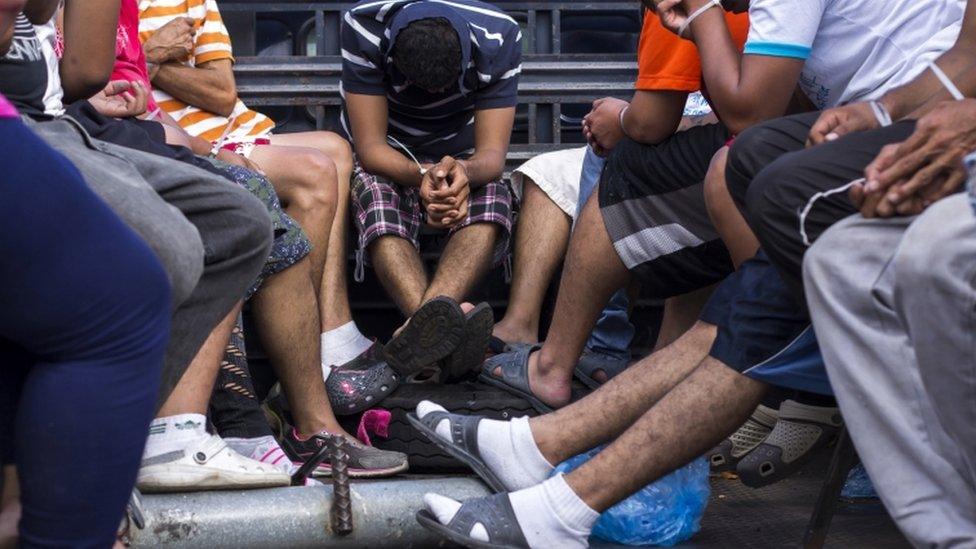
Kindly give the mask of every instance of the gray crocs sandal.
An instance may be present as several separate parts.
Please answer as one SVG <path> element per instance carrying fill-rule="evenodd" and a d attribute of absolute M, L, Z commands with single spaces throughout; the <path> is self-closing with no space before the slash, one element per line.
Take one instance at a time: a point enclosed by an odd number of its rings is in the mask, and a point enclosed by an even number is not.
<path fill-rule="evenodd" d="M 422 420 L 414 413 L 407 414 L 407 418 L 411 425 L 442 450 L 469 467 L 496 493 L 506 492 L 509 490 L 484 462 L 480 455 L 477 439 L 477 424 L 483 419 L 478 416 L 468 416 L 446 412 L 438 411 L 429 413 Z M 444 419 L 449 419 L 452 441 L 446 441 L 436 434 L 436 426 Z"/>
<path fill-rule="evenodd" d="M 418 511 L 416 518 L 422 526 L 442 536 L 452 542 L 466 547 L 480 549 L 528 549 L 529 545 L 519 525 L 507 493 L 467 500 L 447 525 L 441 524 L 431 512 L 425 509 Z M 484 527 L 490 540 L 486 542 L 471 538 L 470 533 L 473 527 L 479 523 Z"/>
<path fill-rule="evenodd" d="M 824 447 L 835 438 L 843 422 L 838 408 L 806 405 L 787 399 L 780 407 L 778 420 L 770 433 L 763 442 L 739 461 L 736 470 L 742 482 L 748 486 L 756 488 L 774 483 L 787 477 L 797 471 L 815 455 L 815 450 Z"/>
<path fill-rule="evenodd" d="M 465 315 L 465 323 L 461 342 L 445 361 L 442 371 L 442 382 L 458 380 L 478 372 L 485 359 L 486 348 L 488 348 L 494 323 L 494 315 L 490 306 L 486 303 L 481 303 Z"/>
<path fill-rule="evenodd" d="M 760 404 L 741 427 L 707 453 L 712 472 L 735 471 L 736 466 L 742 458 L 761 444 L 771 432 L 777 420 L 778 411 Z"/>
<path fill-rule="evenodd" d="M 457 348 L 463 335 L 465 321 L 463 312 L 458 304 L 451 298 L 441 296 L 428 301 L 413 314 L 407 324 L 384 348 L 384 354 L 388 364 L 401 376 L 406 377 L 446 357 Z"/>
<path fill-rule="evenodd" d="M 497 355 L 487 360 L 482 367 L 482 372 L 479 377 L 480 381 L 502 389 L 510 393 L 525 399 L 540 413 L 544 414 L 553 412 L 553 408 L 543 402 L 532 393 L 529 383 L 528 374 L 528 362 L 530 354 L 542 348 L 542 344 L 540 343 L 520 348 L 511 352 Z M 495 376 L 492 371 L 501 367 L 501 376 Z"/>
<path fill-rule="evenodd" d="M 615 357 L 606 354 L 593 351 L 589 349 L 585 349 L 574 371 L 574 375 L 585 385 L 589 388 L 595 390 L 605 383 L 597 380 L 593 377 L 596 372 L 603 371 L 607 376 L 607 380 L 611 379 L 625 370 L 629 364 L 629 360 Z"/>

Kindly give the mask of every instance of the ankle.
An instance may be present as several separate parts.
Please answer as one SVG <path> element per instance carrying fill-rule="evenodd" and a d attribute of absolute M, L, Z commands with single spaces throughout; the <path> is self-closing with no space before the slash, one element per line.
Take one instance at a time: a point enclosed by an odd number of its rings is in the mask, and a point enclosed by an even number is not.
<path fill-rule="evenodd" d="M 509 312 L 500 322 L 495 325 L 493 332 L 495 336 L 509 343 L 535 343 L 538 339 L 538 323 L 530 318 L 518 316 L 512 316 Z"/>
<path fill-rule="evenodd" d="M 330 434 L 345 434 L 344 430 L 338 422 L 334 421 L 318 421 L 300 422 L 295 425 L 295 431 L 300 438 L 304 440 L 312 436 L 326 432 Z"/>
<path fill-rule="evenodd" d="M 556 429 L 553 425 L 552 414 L 545 415 L 529 418 L 528 424 L 535 444 L 543 458 L 550 464 L 558 465 L 567 458 L 560 450 L 566 443 L 565 437 L 560 438 Z"/>
<path fill-rule="evenodd" d="M 565 365 L 559 360 L 559 353 L 553 352 L 552 348 L 544 345 L 541 349 L 533 354 L 529 360 L 535 360 L 536 371 L 541 378 L 545 379 L 548 384 L 569 386 L 571 382 L 571 375 L 565 375 L 566 370 Z"/>

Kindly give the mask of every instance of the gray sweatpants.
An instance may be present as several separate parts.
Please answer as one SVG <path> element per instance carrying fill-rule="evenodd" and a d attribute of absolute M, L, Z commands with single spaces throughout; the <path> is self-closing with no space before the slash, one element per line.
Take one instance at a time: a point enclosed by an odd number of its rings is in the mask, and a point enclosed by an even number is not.
<path fill-rule="evenodd" d="M 214 327 L 244 295 L 256 278 L 268 256 L 272 240 L 272 228 L 267 210 L 260 201 L 238 185 L 213 174 L 181 162 L 91 139 L 74 120 L 66 119 L 31 124 L 37 134 L 76 166 L 88 184 L 155 252 L 168 274 L 173 287 L 174 309 L 170 339 L 166 354 L 157 409 L 165 401 Z"/>
<path fill-rule="evenodd" d="M 856 447 L 885 506 L 909 540 L 917 547 L 976 547 L 976 217 L 965 195 L 959 194 L 937 202 L 918 217 L 874 221 L 858 216 L 847 218 L 824 233 L 807 253 L 803 264 L 806 295 L 831 382 Z"/>

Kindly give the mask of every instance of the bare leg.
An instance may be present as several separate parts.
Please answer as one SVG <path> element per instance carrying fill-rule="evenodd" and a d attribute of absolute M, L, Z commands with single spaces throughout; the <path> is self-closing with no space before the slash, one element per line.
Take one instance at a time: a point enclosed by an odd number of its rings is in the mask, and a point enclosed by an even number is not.
<path fill-rule="evenodd" d="M 743 262 L 753 257 L 759 249 L 759 243 L 733 201 L 727 189 L 725 178 L 725 169 L 728 151 L 728 147 L 723 147 L 714 155 L 705 179 L 704 188 L 705 201 L 711 220 L 728 248 L 736 269 Z"/>
<path fill-rule="evenodd" d="M 715 445 L 741 425 L 761 400 L 767 386 L 740 374 L 714 359 L 705 358 L 693 373 L 662 398 L 611 444 L 591 460 L 566 476 L 566 482 L 592 509 L 601 512 L 655 480 L 691 461 Z"/>
<path fill-rule="evenodd" d="M 506 342 L 534 343 L 538 341 L 540 316 L 544 297 L 553 275 L 565 255 L 571 228 L 571 220 L 530 178 L 524 178 L 523 202 L 515 237 L 513 275 L 508 307 L 504 318 L 494 326 L 493 334 Z"/>
<path fill-rule="evenodd" d="M 348 296 L 346 272 L 347 263 L 346 252 L 346 243 L 349 221 L 350 186 L 353 168 L 353 160 L 351 148 L 348 142 L 332 132 L 302 132 L 272 136 L 272 144 L 279 145 L 312 147 L 324 153 L 335 162 L 338 182 L 335 215 L 331 229 L 319 296 L 319 303 L 321 315 L 321 331 L 326 332 L 350 322 L 352 317 Z"/>
<path fill-rule="evenodd" d="M 319 319 L 310 263 L 308 258 L 267 279 L 252 300 L 254 315 L 262 343 L 266 349 L 290 404 L 296 427 L 303 438 L 324 430 L 335 433 L 344 433 L 333 413 L 321 376 L 319 336 Z"/>
<path fill-rule="evenodd" d="M 491 223 L 479 223 L 462 228 L 452 235 L 443 252 L 431 283 L 424 293 L 421 304 L 438 296 L 447 296 L 461 303 L 477 282 L 481 279 L 491 266 L 492 254 L 500 229 L 498 225 Z"/>
<path fill-rule="evenodd" d="M 250 157 L 265 172 L 272 183 L 286 212 L 300 224 L 313 244 L 313 249 L 310 255 L 313 279 L 318 283 L 322 278 L 337 199 L 337 174 L 335 162 L 314 148 L 269 145 L 256 147 Z"/>
<path fill-rule="evenodd" d="M 220 322 L 210 334 L 190 364 L 180 380 L 155 417 L 165 417 L 180 414 L 196 413 L 206 415 L 209 402 L 224 353 L 242 304 L 238 302 L 232 310 Z"/>
<path fill-rule="evenodd" d="M 529 380 L 532 391 L 540 400 L 554 407 L 559 407 L 569 402 L 572 374 L 588 338 L 603 309 L 613 293 L 629 284 L 630 274 L 614 249 L 599 210 L 598 192 L 595 192 L 584 208 L 572 235 L 548 338 L 540 351 L 531 355 L 529 361 Z"/>
<path fill-rule="evenodd" d="M 558 463 L 616 437 L 631 425 L 691 372 L 705 358 L 716 335 L 715 326 L 700 322 L 672 344 L 652 354 L 630 367 L 584 398 L 552 413 L 530 419 L 530 425 L 535 441 L 543 455 L 551 463 Z"/>
<path fill-rule="evenodd" d="M 373 241 L 369 246 L 369 254 L 376 273 L 383 286 L 406 317 L 411 316 L 423 302 L 424 293 L 428 286 L 427 276 L 419 253 L 408 240 L 394 236 L 382 236 Z"/>
<path fill-rule="evenodd" d="M 21 509 L 18 479 L 14 465 L 5 465 L 0 473 L 2 477 L 2 491 L 0 491 L 0 549 L 12 549 L 17 546 L 18 534 L 18 525 L 21 513 Z"/>
<path fill-rule="evenodd" d="M 695 324 L 702 309 L 714 290 L 714 285 L 686 294 L 665 300 L 664 313 L 660 330 L 656 341 L 655 350 L 663 348 L 673 342 Z"/>

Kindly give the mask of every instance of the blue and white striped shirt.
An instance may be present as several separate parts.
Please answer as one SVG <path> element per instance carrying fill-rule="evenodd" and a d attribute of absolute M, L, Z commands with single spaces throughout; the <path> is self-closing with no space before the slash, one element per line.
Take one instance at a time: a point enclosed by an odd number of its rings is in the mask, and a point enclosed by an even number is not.
<path fill-rule="evenodd" d="M 516 106 L 518 77 L 521 70 L 521 32 L 517 23 L 497 7 L 477 0 L 362 0 L 344 14 L 341 35 L 343 65 L 341 85 L 343 94 L 385 95 L 388 101 L 388 133 L 408 146 L 417 155 L 432 157 L 461 154 L 474 148 L 474 112 L 478 110 Z M 463 70 L 457 84 L 442 92 L 432 93 L 409 84 L 392 62 L 392 46 L 397 33 L 412 21 L 439 16 L 450 21 L 461 39 Z M 344 104 L 341 121 L 343 134 L 351 138 L 351 128 Z"/>

